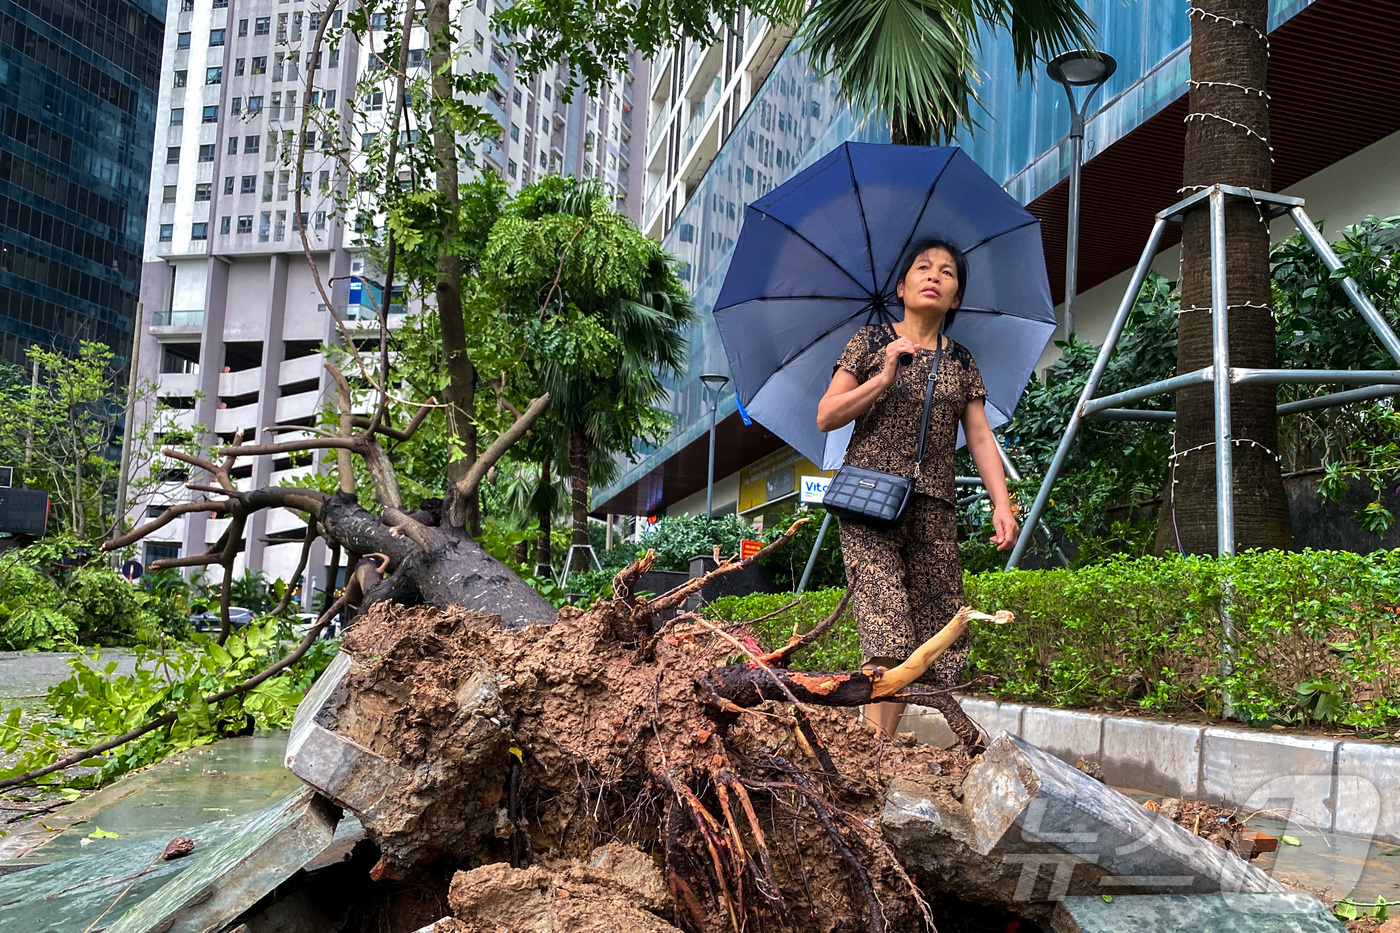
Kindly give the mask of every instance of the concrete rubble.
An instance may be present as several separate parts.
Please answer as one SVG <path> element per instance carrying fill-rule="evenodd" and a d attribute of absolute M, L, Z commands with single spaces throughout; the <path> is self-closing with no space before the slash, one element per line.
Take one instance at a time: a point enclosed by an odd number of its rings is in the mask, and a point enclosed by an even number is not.
<path fill-rule="evenodd" d="M 917 876 L 939 879 L 939 884 L 972 901 L 994 904 L 1039 920 L 1048 917 L 1057 901 L 1067 896 L 1151 893 L 1216 894 L 1223 892 L 1276 893 L 1283 889 L 1262 872 L 1230 853 L 1190 833 L 1022 739 L 1001 732 L 966 777 L 960 806 L 941 804 L 915 780 L 897 779 L 890 788 L 880 823 L 907 868 Z"/>

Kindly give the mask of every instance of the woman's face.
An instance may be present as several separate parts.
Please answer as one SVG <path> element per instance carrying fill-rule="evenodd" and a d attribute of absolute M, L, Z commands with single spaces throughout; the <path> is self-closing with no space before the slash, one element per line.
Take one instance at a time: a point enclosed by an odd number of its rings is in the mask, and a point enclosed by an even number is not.
<path fill-rule="evenodd" d="M 933 248 L 918 255 L 897 286 L 897 296 L 903 300 L 906 313 L 912 312 L 924 314 L 932 312 L 940 317 L 958 306 L 959 300 L 958 295 L 959 285 L 957 268 L 952 256 L 945 249 Z"/>

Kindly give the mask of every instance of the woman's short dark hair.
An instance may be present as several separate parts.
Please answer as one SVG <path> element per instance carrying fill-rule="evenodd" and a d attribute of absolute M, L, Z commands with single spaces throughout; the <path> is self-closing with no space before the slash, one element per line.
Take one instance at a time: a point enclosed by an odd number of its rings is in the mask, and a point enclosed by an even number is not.
<path fill-rule="evenodd" d="M 899 281 L 903 281 L 919 257 L 929 250 L 938 249 L 947 252 L 954 262 L 958 280 L 958 288 L 956 297 L 960 302 L 964 295 L 968 281 L 968 265 L 965 253 L 952 243 L 937 237 L 923 237 L 912 242 L 903 253 L 897 268 L 899 272 Z M 947 313 L 944 323 L 944 327 L 950 326 L 958 309 L 954 308 Z"/>

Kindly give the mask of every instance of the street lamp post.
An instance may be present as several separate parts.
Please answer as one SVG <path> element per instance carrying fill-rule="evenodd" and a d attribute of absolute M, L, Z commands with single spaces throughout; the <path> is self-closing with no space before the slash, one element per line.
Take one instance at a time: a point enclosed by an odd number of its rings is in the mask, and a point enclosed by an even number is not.
<path fill-rule="evenodd" d="M 1095 93 L 1116 71 L 1117 61 L 1106 53 L 1091 50 L 1074 50 L 1058 56 L 1047 64 L 1048 77 L 1064 86 L 1071 110 L 1071 126 L 1070 130 L 1071 158 L 1068 205 L 1064 319 L 1066 340 L 1073 331 L 1073 304 L 1077 289 L 1077 262 L 1079 226 L 1081 173 L 1084 138 L 1084 116 Z M 1082 101 L 1077 103 L 1074 91 L 1078 87 L 1089 87 Z"/>
<path fill-rule="evenodd" d="M 728 376 L 717 374 L 703 374 L 699 377 L 710 399 L 710 417 L 708 466 L 706 496 L 706 518 L 712 518 L 712 506 L 714 475 L 716 429 L 718 403 L 721 393 L 730 380 Z"/>

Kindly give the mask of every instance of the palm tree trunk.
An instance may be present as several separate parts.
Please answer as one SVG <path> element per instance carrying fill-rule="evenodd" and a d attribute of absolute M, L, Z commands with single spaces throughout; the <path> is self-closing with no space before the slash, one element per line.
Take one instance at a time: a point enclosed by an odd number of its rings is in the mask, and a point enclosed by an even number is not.
<path fill-rule="evenodd" d="M 572 502 L 572 545 L 589 545 L 587 522 L 588 499 L 587 460 L 587 442 L 582 426 L 576 425 L 571 429 L 569 454 L 570 458 Z M 586 553 L 574 550 L 570 567 L 571 572 L 589 569 L 589 562 Z"/>
<path fill-rule="evenodd" d="M 1208 15 L 1192 15 L 1190 112 L 1185 139 L 1184 194 L 1218 183 L 1272 190 L 1267 96 L 1267 0 L 1211 0 Z M 1250 386 L 1231 389 L 1236 548 L 1287 548 L 1292 544 L 1289 514 L 1278 465 L 1275 387 Z M 1213 387 L 1207 384 L 1178 392 L 1175 455 L 1157 531 L 1157 551 L 1214 554 L 1217 549 Z M 1225 224 L 1230 366 L 1271 368 L 1276 365 L 1275 328 L 1270 305 L 1269 229 L 1264 215 L 1248 201 L 1227 201 Z M 1181 269 L 1182 309 L 1179 319 L 1177 372 L 1187 372 L 1212 364 L 1209 210 L 1203 205 L 1187 213 L 1183 226 Z"/>
<path fill-rule="evenodd" d="M 545 459 L 541 465 L 540 489 L 542 497 L 546 503 L 538 512 L 539 531 L 536 543 L 536 573 L 539 574 L 541 568 L 548 568 L 552 567 L 551 546 L 552 522 L 552 497 L 549 493 L 552 480 L 550 459 Z"/>
<path fill-rule="evenodd" d="M 441 203 L 443 244 L 437 260 L 435 292 L 448 385 L 444 391 L 448 432 L 456 442 L 459 453 L 447 466 L 449 482 L 462 478 L 476 459 L 477 433 L 474 412 L 475 369 L 468 354 L 461 296 L 462 264 L 456 247 L 460 234 L 458 215 L 459 183 L 456 137 L 446 118 L 433 120 L 432 137 L 436 159 L 435 184 Z M 433 96 L 445 101 L 452 100 L 452 25 L 449 0 L 428 0 L 426 14 Z M 449 522 L 477 536 L 481 535 L 478 498 L 474 493 L 468 502 L 450 509 Z"/>

